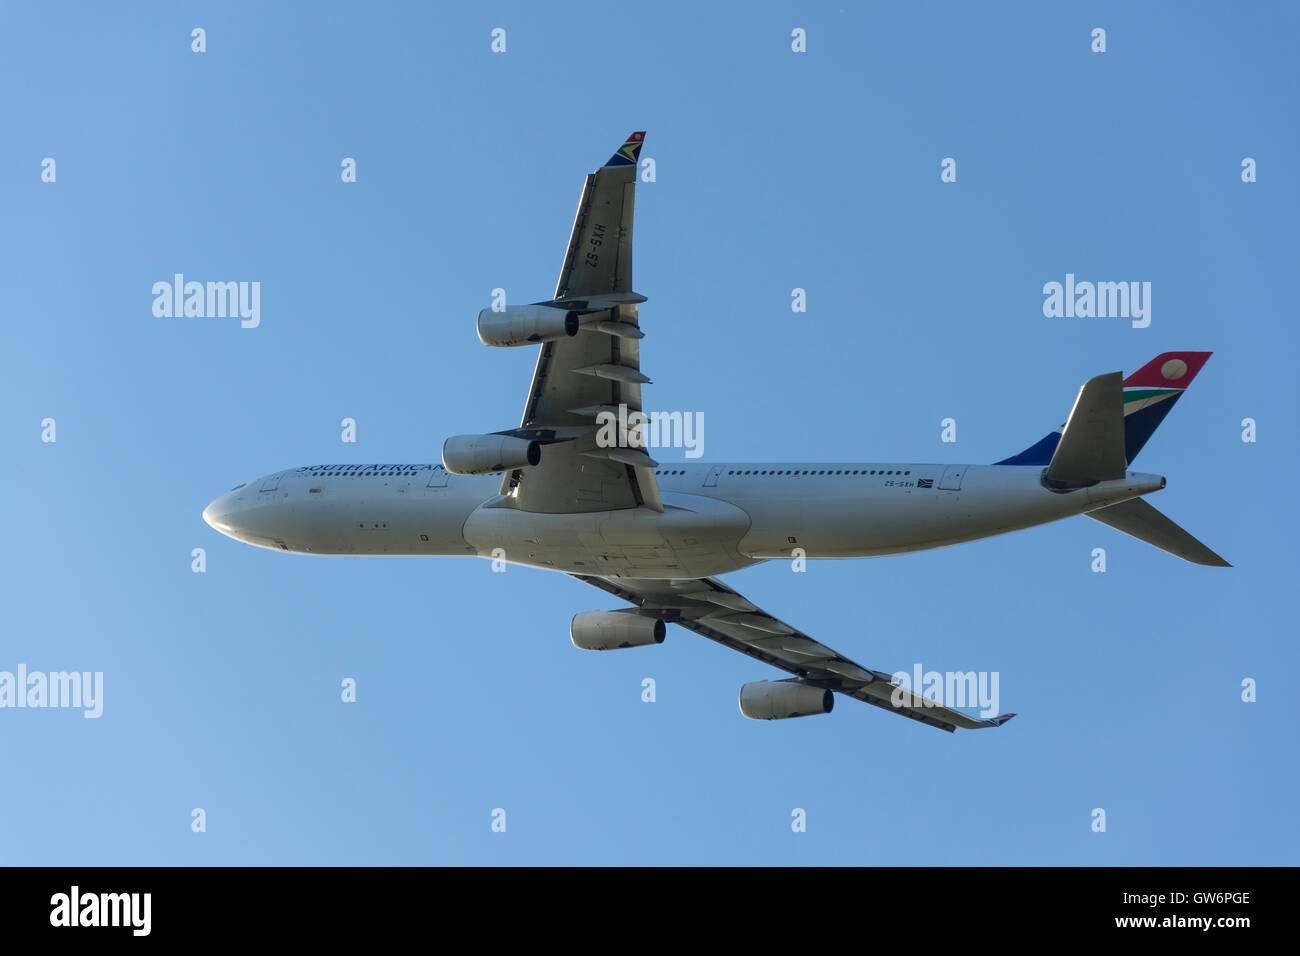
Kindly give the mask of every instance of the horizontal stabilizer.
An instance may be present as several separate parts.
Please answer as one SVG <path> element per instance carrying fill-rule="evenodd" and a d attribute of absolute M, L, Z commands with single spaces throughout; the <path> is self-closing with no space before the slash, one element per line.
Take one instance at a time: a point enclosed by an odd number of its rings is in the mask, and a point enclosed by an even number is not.
<path fill-rule="evenodd" d="M 1086 382 L 1081 389 L 1044 477 L 1048 484 L 1058 487 L 1081 487 L 1098 482 L 1125 478 L 1126 469 L 1122 372 L 1114 372 L 1094 377 Z"/>
<path fill-rule="evenodd" d="M 1231 565 L 1144 500 L 1137 498 L 1087 513 L 1087 516 L 1160 549 L 1193 563 L 1210 566 L 1227 567 Z"/>

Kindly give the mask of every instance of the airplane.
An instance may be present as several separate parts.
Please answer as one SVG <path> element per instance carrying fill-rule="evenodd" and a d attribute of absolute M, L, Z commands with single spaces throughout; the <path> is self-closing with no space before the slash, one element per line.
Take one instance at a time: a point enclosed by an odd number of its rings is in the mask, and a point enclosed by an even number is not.
<path fill-rule="evenodd" d="M 949 732 L 999 726 L 1016 715 L 973 716 L 895 683 L 890 674 L 862 666 L 766 611 L 718 578 L 768 560 L 867 558 L 933 549 L 1084 515 L 1193 563 L 1223 567 L 1229 564 L 1143 499 L 1166 486 L 1165 477 L 1128 470 L 1139 452 L 1212 353 L 1166 351 L 1126 378 L 1112 371 L 1083 384 L 1065 423 L 1020 453 L 991 464 L 940 464 L 891 461 L 660 464 L 650 457 L 633 413 L 643 412 L 640 307 L 648 299 L 632 290 L 633 197 L 644 132 L 634 132 L 603 166 L 586 176 L 553 299 L 479 312 L 479 340 L 492 347 L 541 346 L 519 428 L 447 438 L 440 463 L 307 464 L 242 483 L 207 506 L 202 518 L 223 535 L 264 548 L 305 554 L 477 556 L 566 574 L 627 602 L 626 608 L 583 612 L 571 618 L 570 639 L 578 649 L 605 650 L 660 644 L 670 622 L 791 674 L 790 678 L 745 683 L 738 696 L 741 713 L 750 719 L 780 719 L 829 713 L 838 693 Z M 634 422 L 628 429 L 604 428 L 620 413 Z"/>

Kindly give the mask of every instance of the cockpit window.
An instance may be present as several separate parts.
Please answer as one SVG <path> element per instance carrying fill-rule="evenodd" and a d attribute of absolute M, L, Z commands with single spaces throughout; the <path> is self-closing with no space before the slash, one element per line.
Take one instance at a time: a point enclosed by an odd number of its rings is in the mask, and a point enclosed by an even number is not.
<path fill-rule="evenodd" d="M 246 486 L 249 483 L 243 482 L 231 489 L 231 492 L 239 490 Z"/>

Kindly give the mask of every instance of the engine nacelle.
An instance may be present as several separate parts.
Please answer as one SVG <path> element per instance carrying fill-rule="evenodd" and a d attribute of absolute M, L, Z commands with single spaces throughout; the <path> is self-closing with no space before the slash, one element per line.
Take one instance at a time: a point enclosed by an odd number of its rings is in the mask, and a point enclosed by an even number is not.
<path fill-rule="evenodd" d="M 575 615 L 571 623 L 571 641 L 577 648 L 588 650 L 606 650 L 662 643 L 667 632 L 663 620 L 634 613 L 593 610 Z"/>
<path fill-rule="evenodd" d="M 832 691 L 793 681 L 763 681 L 744 685 L 740 690 L 739 703 L 741 713 L 748 719 L 781 719 L 827 713 L 831 712 L 834 702 L 834 695 Z"/>
<path fill-rule="evenodd" d="M 477 320 L 477 330 L 481 343 L 495 347 L 511 347 L 522 346 L 577 335 L 580 323 L 578 312 L 541 305 L 522 305 L 518 306 L 507 306 L 503 311 L 481 310 Z"/>
<path fill-rule="evenodd" d="M 537 465 L 540 460 L 540 444 L 536 441 L 501 435 L 463 435 L 449 438 L 443 443 L 442 462 L 448 472 L 459 475 L 480 475 Z"/>

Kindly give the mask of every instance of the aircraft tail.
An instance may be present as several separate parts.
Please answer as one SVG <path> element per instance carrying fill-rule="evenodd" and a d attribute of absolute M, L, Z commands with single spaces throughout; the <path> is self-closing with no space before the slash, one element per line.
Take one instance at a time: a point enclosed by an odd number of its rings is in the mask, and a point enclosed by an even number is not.
<path fill-rule="evenodd" d="M 1137 455 L 1212 354 L 1208 352 L 1165 352 L 1122 381 L 1123 446 L 1126 463 L 1131 464 Z M 995 463 L 999 465 L 1049 465 L 1057 451 L 1065 428 L 1064 424 L 1020 453 Z"/>
<path fill-rule="evenodd" d="M 1049 487 L 1065 490 L 1125 478 L 1127 468 L 1212 353 L 1204 352 L 1170 352 L 1161 354 L 1121 382 L 1119 372 L 1096 376 L 1082 386 L 1066 423 L 1031 447 L 997 465 L 1046 465 L 1042 478 Z M 1222 568 L 1231 565 L 1140 497 L 1087 512 L 1088 517 L 1190 562 Z"/>

